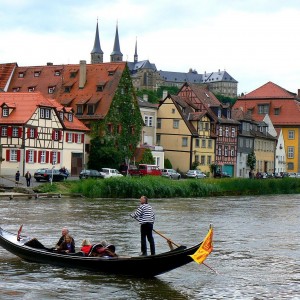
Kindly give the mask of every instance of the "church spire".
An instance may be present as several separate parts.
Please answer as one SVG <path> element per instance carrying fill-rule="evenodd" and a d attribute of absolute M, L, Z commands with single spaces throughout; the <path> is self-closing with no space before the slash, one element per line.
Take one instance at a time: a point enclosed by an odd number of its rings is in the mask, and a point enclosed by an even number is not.
<path fill-rule="evenodd" d="M 111 62 L 122 61 L 123 61 L 123 55 L 120 50 L 119 36 L 118 31 L 118 22 L 116 28 L 115 39 L 114 43 L 113 52 L 111 54 Z"/>
<path fill-rule="evenodd" d="M 135 50 L 134 59 L 134 63 L 137 63 L 138 61 L 137 46 L 137 39 L 136 37 Z"/>
<path fill-rule="evenodd" d="M 97 18 L 96 32 L 95 37 L 94 46 L 91 52 L 91 64 L 99 63 L 103 63 L 103 54 L 104 54 L 101 48 L 100 43 L 99 33 L 98 26 L 98 20 Z"/>

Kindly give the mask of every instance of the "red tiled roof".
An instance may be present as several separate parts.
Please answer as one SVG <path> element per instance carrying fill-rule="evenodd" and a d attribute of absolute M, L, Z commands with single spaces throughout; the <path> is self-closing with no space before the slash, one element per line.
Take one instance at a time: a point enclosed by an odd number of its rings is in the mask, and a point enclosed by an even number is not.
<path fill-rule="evenodd" d="M 260 99 L 265 98 L 263 99 L 270 98 L 277 98 L 277 99 L 281 98 L 290 99 L 294 99 L 296 95 L 295 93 L 290 92 L 283 88 L 277 85 L 272 82 L 269 82 L 251 92 L 239 98 L 244 99 L 251 99 L 258 98 Z"/>
<path fill-rule="evenodd" d="M 10 115 L 8 117 L 4 117 L 0 113 L 0 124 L 26 124 L 32 116 L 36 109 L 41 106 L 46 107 L 60 109 L 61 105 L 54 100 L 44 97 L 41 92 L 27 93 L 8 93 L 0 93 L 0 106 L 7 105 L 11 108 L 14 108 Z M 64 118 L 64 126 L 68 129 L 73 130 L 88 131 L 89 129 L 81 122 L 74 116 L 73 118 L 73 122 L 69 122 L 67 118 Z"/>
<path fill-rule="evenodd" d="M 9 79 L 13 73 L 14 68 L 17 67 L 17 63 L 8 63 L 4 64 L 0 64 L 0 90 L 4 90 L 9 81 Z"/>

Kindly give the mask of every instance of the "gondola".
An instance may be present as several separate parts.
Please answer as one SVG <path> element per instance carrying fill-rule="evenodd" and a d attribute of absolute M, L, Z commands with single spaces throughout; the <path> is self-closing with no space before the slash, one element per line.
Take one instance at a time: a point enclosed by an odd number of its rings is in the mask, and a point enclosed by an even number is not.
<path fill-rule="evenodd" d="M 134 257 L 118 255 L 117 257 L 99 257 L 81 256 L 80 253 L 70 254 L 64 254 L 55 252 L 52 248 L 48 248 L 43 245 L 37 239 L 17 234 L 10 233 L 0 227 L 0 245 L 5 249 L 15 255 L 25 260 L 38 263 L 49 264 L 70 268 L 79 268 L 107 274 L 117 274 L 138 277 L 153 277 L 175 269 L 190 263 L 193 259 L 188 255 L 192 255 L 201 245 L 201 243 L 189 248 L 185 246 L 180 246 L 174 249 L 164 253 L 148 256 L 138 256 Z"/>

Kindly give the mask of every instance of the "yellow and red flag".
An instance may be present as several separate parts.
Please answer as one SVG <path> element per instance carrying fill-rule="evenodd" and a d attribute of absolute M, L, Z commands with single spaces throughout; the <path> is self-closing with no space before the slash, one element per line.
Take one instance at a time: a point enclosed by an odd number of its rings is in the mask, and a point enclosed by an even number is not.
<path fill-rule="evenodd" d="M 212 251 L 213 249 L 213 227 L 211 226 L 206 236 L 201 245 L 196 252 L 192 255 L 190 255 L 193 259 L 193 260 L 199 264 L 203 263 L 204 261 Z"/>

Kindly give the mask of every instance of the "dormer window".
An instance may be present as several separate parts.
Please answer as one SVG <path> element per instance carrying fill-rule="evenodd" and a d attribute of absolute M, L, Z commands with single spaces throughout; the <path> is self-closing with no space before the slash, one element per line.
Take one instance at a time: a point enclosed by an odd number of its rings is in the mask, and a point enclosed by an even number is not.
<path fill-rule="evenodd" d="M 34 92 L 35 91 L 35 87 L 28 87 L 28 92 Z"/>
<path fill-rule="evenodd" d="M 48 87 L 48 92 L 49 94 L 53 94 L 55 90 L 55 86 L 50 86 L 52 87 Z"/>
<path fill-rule="evenodd" d="M 2 111 L 2 116 L 5 117 L 9 116 L 9 109 L 7 108 L 3 108 Z"/>
<path fill-rule="evenodd" d="M 70 93 L 71 89 L 71 87 L 69 86 L 65 86 L 64 91 L 66 93 Z"/>
<path fill-rule="evenodd" d="M 65 119 L 64 118 L 64 113 L 61 111 L 59 114 L 61 120 Z"/>
<path fill-rule="evenodd" d="M 43 119 L 50 119 L 51 117 L 51 110 L 47 108 L 40 108 L 40 118 Z"/>
<path fill-rule="evenodd" d="M 19 92 L 20 88 L 21 87 L 15 87 L 14 89 L 13 87 L 13 92 Z"/>
<path fill-rule="evenodd" d="M 18 74 L 18 78 L 24 78 L 25 74 L 24 72 L 19 72 Z"/>
<path fill-rule="evenodd" d="M 221 108 L 218 108 L 218 118 L 221 118 Z"/>
<path fill-rule="evenodd" d="M 79 115 L 83 114 L 83 105 L 77 105 L 77 114 Z"/>
<path fill-rule="evenodd" d="M 90 115 L 94 114 L 95 106 L 94 104 L 88 104 L 87 109 L 87 111 L 88 109 L 87 114 Z"/>
<path fill-rule="evenodd" d="M 75 78 L 77 74 L 77 71 L 74 71 L 70 72 L 70 78 Z"/>
<path fill-rule="evenodd" d="M 73 114 L 72 113 L 68 113 L 68 119 L 71 123 L 73 120 Z"/>
<path fill-rule="evenodd" d="M 56 76 L 60 76 L 61 75 L 61 71 L 59 70 L 55 70 L 54 75 Z"/>
<path fill-rule="evenodd" d="M 41 71 L 34 71 L 34 77 L 39 77 L 41 73 Z"/>
<path fill-rule="evenodd" d="M 106 82 L 101 82 L 97 84 L 97 87 L 96 91 L 98 92 L 102 92 L 104 89 Z"/>
<path fill-rule="evenodd" d="M 115 72 L 115 70 L 108 70 L 108 76 L 113 76 Z"/>

